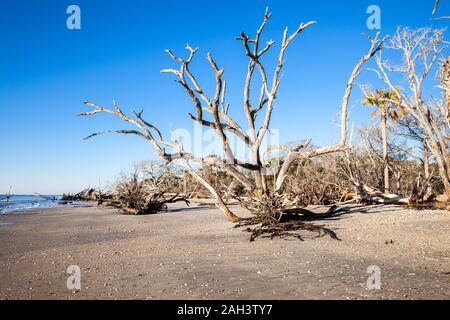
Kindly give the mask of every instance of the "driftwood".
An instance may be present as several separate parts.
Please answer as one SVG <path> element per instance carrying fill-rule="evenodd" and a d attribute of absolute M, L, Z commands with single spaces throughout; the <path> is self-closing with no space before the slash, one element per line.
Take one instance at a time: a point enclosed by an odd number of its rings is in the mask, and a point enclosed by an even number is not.
<path fill-rule="evenodd" d="M 34 193 L 38 196 L 46 200 L 51 201 L 56 201 L 57 199 L 57 197 L 53 196 L 45 196 L 38 193 Z"/>
<path fill-rule="evenodd" d="M 75 194 L 63 194 L 61 201 L 86 201 L 93 200 L 92 197 L 96 190 L 92 188 L 87 188 Z"/>
<path fill-rule="evenodd" d="M 143 205 L 136 206 L 136 204 L 130 203 L 120 198 L 99 201 L 99 204 L 106 206 L 114 207 L 122 210 L 124 214 L 131 215 L 142 215 L 155 214 L 161 212 L 167 212 L 168 208 L 167 204 L 172 203 L 181 202 L 185 202 L 189 207 L 190 203 L 185 197 L 178 194 L 169 194 L 163 191 L 157 191 L 147 196 Z"/>
<path fill-rule="evenodd" d="M 100 189 L 96 189 L 92 188 L 89 187 L 75 194 L 63 194 L 63 195 L 59 201 L 60 206 L 61 205 L 65 205 L 69 204 L 73 202 L 88 202 L 97 201 L 99 202 L 112 199 L 113 195 L 109 193 L 103 193 Z"/>
<path fill-rule="evenodd" d="M 438 198 L 429 192 L 430 188 L 432 176 L 424 181 L 421 186 L 415 186 L 411 192 L 411 196 L 405 196 L 393 194 L 388 194 L 384 193 L 379 190 L 358 182 L 353 182 L 356 190 L 356 194 L 354 198 L 347 202 L 359 202 L 369 204 L 391 204 L 415 206 L 419 206 L 425 204 L 430 204 Z M 445 196 L 445 203 L 448 198 Z M 444 197 L 440 196 L 441 200 Z"/>
<path fill-rule="evenodd" d="M 370 187 L 366 185 L 355 182 L 355 187 L 357 191 L 356 195 L 353 199 L 353 201 L 371 204 L 375 203 L 378 204 L 400 204 L 407 205 L 411 204 L 412 196 L 408 197 L 391 194 L 386 194 L 374 188 Z"/>
<path fill-rule="evenodd" d="M 337 205 L 332 205 L 327 212 L 323 213 L 317 213 L 313 211 L 309 210 L 305 208 L 295 208 L 287 209 L 283 210 L 283 213 L 278 220 L 281 223 L 299 220 L 315 220 L 331 218 L 343 209 L 338 209 Z"/>
<path fill-rule="evenodd" d="M 92 188 L 87 188 L 75 194 L 64 194 L 59 203 L 62 204 L 68 204 L 72 202 L 81 201 L 91 202 L 96 201 L 99 205 L 117 208 L 121 210 L 124 214 L 131 215 L 143 215 L 164 212 L 168 210 L 167 204 L 183 201 L 189 206 L 190 204 L 186 197 L 177 193 L 176 194 L 167 192 L 167 190 L 160 190 L 156 187 L 152 188 L 148 188 L 133 178 L 129 180 L 122 181 L 122 182 L 115 192 L 109 193 L 105 193 L 100 190 Z M 51 198 L 39 195 L 46 199 L 51 199 Z"/>
<path fill-rule="evenodd" d="M 314 212 L 305 208 L 296 207 L 296 202 L 287 200 L 285 196 L 276 193 L 272 193 L 250 198 L 237 198 L 241 205 L 251 212 L 254 216 L 250 218 L 240 220 L 235 227 L 248 227 L 244 230 L 251 233 L 250 241 L 254 241 L 259 237 L 266 237 L 270 238 L 281 237 L 281 238 L 292 237 L 303 240 L 302 236 L 298 231 L 306 230 L 312 232 L 317 232 L 317 237 L 322 237 L 327 235 L 336 240 L 340 240 L 337 236 L 335 232 L 321 225 L 314 225 L 311 221 L 329 218 L 340 211 L 336 206 L 331 207 L 328 212 L 322 214 Z"/>

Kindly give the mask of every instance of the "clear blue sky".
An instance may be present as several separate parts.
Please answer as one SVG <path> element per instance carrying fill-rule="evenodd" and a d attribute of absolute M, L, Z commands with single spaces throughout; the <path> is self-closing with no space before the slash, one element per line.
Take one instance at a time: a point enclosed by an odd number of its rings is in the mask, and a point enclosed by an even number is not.
<path fill-rule="evenodd" d="M 104 136 L 88 141 L 81 139 L 92 131 L 125 127 L 111 117 L 76 118 L 75 113 L 86 110 L 81 101 L 88 99 L 110 107 L 113 98 L 126 110 L 143 108 L 147 118 L 167 132 L 169 128 L 193 128 L 185 113 L 193 109 L 184 92 L 166 75 L 160 75 L 159 70 L 174 65 L 164 52 L 168 47 L 181 54 L 186 42 L 201 49 L 193 68 L 204 83 L 212 73 L 204 58 L 208 50 L 212 52 L 218 64 L 225 67 L 225 76 L 229 83 L 229 99 L 234 115 L 242 109 L 242 85 L 244 81 L 246 65 L 241 46 L 234 38 L 242 30 L 253 33 L 259 25 L 265 7 L 270 6 L 273 16 L 265 37 L 279 42 L 284 26 L 294 29 L 302 21 L 317 20 L 318 24 L 307 30 L 287 52 L 287 61 L 272 127 L 281 129 L 282 142 L 312 137 L 318 145 L 337 140 L 338 130 L 334 123 L 347 79 L 355 63 L 367 48 L 367 41 L 360 35 L 366 31 L 367 7 L 373 3 L 382 8 L 382 33 L 389 34 L 398 26 L 445 26 L 446 21 L 430 21 L 434 0 L 334 1 L 280 1 L 256 0 L 236 1 L 176 0 L 172 1 L 102 0 L 2 0 L 0 7 L 0 193 L 8 190 L 11 184 L 15 193 L 56 193 L 77 191 L 85 186 L 111 181 L 134 162 L 155 156 L 148 145 L 136 137 Z M 81 7 L 82 29 L 69 31 L 66 27 L 66 9 L 71 3 Z M 369 121 L 369 112 L 359 105 L 359 98 L 356 94 L 352 100 L 353 112 L 352 121 L 361 124 Z M 450 1 L 442 0 L 440 14 L 450 14 Z"/>

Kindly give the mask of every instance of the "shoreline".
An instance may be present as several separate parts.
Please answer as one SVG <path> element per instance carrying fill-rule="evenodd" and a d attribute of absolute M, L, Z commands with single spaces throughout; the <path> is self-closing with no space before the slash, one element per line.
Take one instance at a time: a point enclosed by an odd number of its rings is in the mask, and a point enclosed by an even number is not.
<path fill-rule="evenodd" d="M 442 211 L 416 211 L 394 206 L 375 206 L 363 209 L 355 206 L 355 211 L 322 223 L 336 231 L 342 242 L 327 237 L 312 239 L 316 234 L 305 232 L 305 241 L 276 239 L 260 239 L 250 244 L 249 234 L 242 229 L 235 229 L 214 206 L 192 203 L 191 208 L 181 204 L 171 205 L 168 213 L 145 216 L 128 216 L 119 214 L 116 209 L 105 209 L 96 206 L 46 209 L 39 212 L 1 215 L 0 220 L 0 299 L 319 299 L 448 299 L 450 295 L 450 215 Z M 72 265 L 80 266 L 81 273 L 81 290 L 68 290 L 66 269 Z M 378 265 L 381 270 L 381 290 L 367 290 L 368 266 Z M 15 220 L 13 225 L 1 225 L 9 220 Z"/>
<path fill-rule="evenodd" d="M 0 212 L 0 216 L 6 216 L 18 214 L 35 214 L 44 211 L 63 209 L 82 207 L 91 207 L 96 205 L 94 202 L 90 203 L 91 202 L 81 201 L 73 201 L 73 202 L 65 204 L 56 203 L 52 203 L 52 205 L 50 206 L 38 206 L 23 208 L 16 208 L 10 211 L 4 212 Z M 55 200 L 55 202 L 59 202 L 59 200 Z M 41 202 L 45 202 L 47 201 L 43 201 Z"/>

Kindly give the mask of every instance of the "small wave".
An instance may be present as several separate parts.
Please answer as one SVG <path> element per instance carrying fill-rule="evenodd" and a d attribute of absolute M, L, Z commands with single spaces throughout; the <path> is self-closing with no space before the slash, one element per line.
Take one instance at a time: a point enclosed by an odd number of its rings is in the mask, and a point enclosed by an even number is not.
<path fill-rule="evenodd" d="M 33 211 L 39 209 L 55 208 L 65 206 L 60 204 L 58 200 L 47 200 L 37 196 L 23 195 L 12 195 L 8 202 L 4 200 L 0 201 L 0 214 L 7 214 L 15 212 L 26 212 Z M 58 197 L 55 198 L 58 199 Z"/>

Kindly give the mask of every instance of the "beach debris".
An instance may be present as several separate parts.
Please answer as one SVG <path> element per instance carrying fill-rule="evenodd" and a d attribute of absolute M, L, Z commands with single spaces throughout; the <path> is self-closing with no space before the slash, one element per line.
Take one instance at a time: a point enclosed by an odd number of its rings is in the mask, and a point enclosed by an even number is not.
<path fill-rule="evenodd" d="M 51 201 L 56 201 L 57 199 L 57 197 L 55 196 L 48 196 L 42 195 L 38 193 L 34 193 L 38 196 L 46 200 Z"/>
<path fill-rule="evenodd" d="M 344 209 L 338 209 L 337 206 L 333 206 L 325 213 L 316 213 L 305 208 L 299 207 L 295 202 L 287 200 L 286 196 L 275 193 L 268 193 L 270 194 L 259 195 L 247 198 L 237 198 L 241 205 L 252 213 L 253 217 L 240 220 L 235 227 L 248 227 L 244 230 L 251 233 L 250 239 L 251 243 L 259 237 L 266 237 L 272 239 L 277 237 L 284 238 L 292 237 L 302 241 L 304 240 L 299 231 L 304 230 L 317 233 L 317 237 L 330 236 L 332 239 L 340 241 L 335 232 L 321 225 L 314 224 L 310 221 L 329 218 Z"/>
<path fill-rule="evenodd" d="M 124 214 L 131 215 L 142 215 L 159 213 L 168 211 L 168 204 L 181 201 L 186 203 L 186 205 L 191 205 L 187 197 L 179 193 L 170 192 L 177 179 L 174 172 L 160 166 L 148 165 L 142 165 L 135 172 L 129 176 L 125 176 L 120 179 L 116 185 L 114 190 L 109 192 L 105 192 L 99 189 L 91 188 L 87 188 L 76 194 L 64 194 L 60 200 L 59 204 L 68 204 L 75 201 L 96 202 L 100 205 L 110 207 L 119 208 Z"/>
<path fill-rule="evenodd" d="M 103 198 L 103 196 L 100 190 L 98 190 L 89 187 L 75 194 L 63 194 L 62 199 L 61 197 L 60 201 L 70 202 L 68 201 L 96 201 L 102 198 Z"/>
<path fill-rule="evenodd" d="M 162 189 L 161 185 L 164 179 L 158 179 L 154 180 L 140 177 L 136 171 L 131 177 L 125 177 L 118 183 L 114 192 L 112 199 L 108 200 L 103 200 L 99 203 L 104 205 L 111 206 L 121 209 L 125 214 L 134 215 L 138 215 L 153 214 L 161 212 L 167 212 L 168 208 L 167 204 L 183 201 L 189 206 L 190 204 L 186 197 L 177 193 L 173 194 L 166 189 Z"/>

